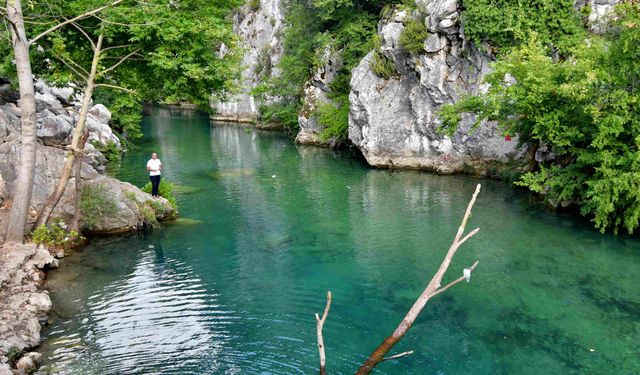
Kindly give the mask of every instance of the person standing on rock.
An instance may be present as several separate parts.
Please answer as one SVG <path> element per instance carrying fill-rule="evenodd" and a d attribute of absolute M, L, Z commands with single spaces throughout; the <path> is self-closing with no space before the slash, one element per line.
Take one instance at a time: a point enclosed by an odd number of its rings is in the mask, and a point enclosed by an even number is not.
<path fill-rule="evenodd" d="M 147 169 L 149 172 L 152 185 L 152 194 L 153 198 L 158 196 L 160 182 L 161 178 L 161 174 L 162 164 L 156 153 L 155 152 L 151 154 L 151 159 L 147 163 Z"/>

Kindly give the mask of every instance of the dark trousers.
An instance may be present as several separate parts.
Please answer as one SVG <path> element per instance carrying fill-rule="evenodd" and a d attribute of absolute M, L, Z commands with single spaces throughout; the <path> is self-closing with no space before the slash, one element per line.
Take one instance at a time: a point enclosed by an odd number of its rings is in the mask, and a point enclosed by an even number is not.
<path fill-rule="evenodd" d="M 152 193 L 151 191 L 152 196 L 158 196 L 159 186 L 161 178 L 161 175 L 157 175 L 155 176 L 150 176 L 150 178 L 152 185 Z"/>

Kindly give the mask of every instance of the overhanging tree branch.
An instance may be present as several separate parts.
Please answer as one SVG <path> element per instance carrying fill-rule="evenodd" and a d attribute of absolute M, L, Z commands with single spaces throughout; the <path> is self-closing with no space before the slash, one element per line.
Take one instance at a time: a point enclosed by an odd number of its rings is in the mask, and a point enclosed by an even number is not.
<path fill-rule="evenodd" d="M 95 51 L 96 47 L 96 46 L 93 40 L 85 31 L 82 27 L 75 22 L 71 22 L 70 24 L 81 32 L 85 38 L 89 41 L 92 48 L 92 51 Z"/>
<path fill-rule="evenodd" d="M 120 65 L 126 61 L 128 59 L 136 54 L 139 50 L 140 49 L 136 49 L 136 50 L 130 53 L 123 57 L 117 62 L 108 68 L 107 68 L 103 70 L 98 73 L 98 76 L 102 76 L 111 71 L 115 69 Z"/>
<path fill-rule="evenodd" d="M 103 87 L 110 88 L 127 92 L 134 95 L 138 95 L 139 94 L 135 91 L 130 89 L 115 85 L 103 83 L 99 83 L 94 85 L 96 86 L 94 87 Z"/>
<path fill-rule="evenodd" d="M 29 45 L 33 45 L 37 41 L 43 37 L 57 30 L 66 25 L 74 22 L 94 15 L 108 8 L 116 5 L 122 2 L 124 0 L 116 0 L 112 2 L 101 7 L 99 7 L 59 23 L 56 25 L 41 33 L 29 41 Z"/>
<path fill-rule="evenodd" d="M 80 69 L 77 69 L 72 65 L 68 62 L 67 62 L 65 58 L 61 56 L 54 56 L 76 75 L 86 81 L 88 78 L 89 73 L 84 70 L 81 66 L 69 59 L 71 63 L 72 63 L 78 67 Z M 79 71 L 82 70 L 82 72 Z"/>
<path fill-rule="evenodd" d="M 133 46 L 133 44 L 127 44 L 125 45 L 118 45 L 104 48 L 102 51 L 103 53 L 108 51 L 111 50 L 116 49 L 125 48 Z"/>

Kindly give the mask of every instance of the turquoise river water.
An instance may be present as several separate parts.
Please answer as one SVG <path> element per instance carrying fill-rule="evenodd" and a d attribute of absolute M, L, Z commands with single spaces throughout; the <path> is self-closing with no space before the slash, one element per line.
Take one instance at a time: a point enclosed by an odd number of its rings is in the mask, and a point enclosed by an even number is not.
<path fill-rule="evenodd" d="M 477 183 L 484 184 L 468 228 L 481 227 L 481 232 L 460 249 L 444 281 L 456 279 L 476 258 L 480 262 L 469 283 L 461 283 L 433 299 L 394 352 L 414 350 L 414 355 L 380 364 L 376 374 L 640 374 L 640 242 L 634 237 L 599 234 L 582 218 L 550 212 L 531 202 L 532 196 L 501 182 L 406 171 L 375 170 L 350 153 L 295 145 L 283 134 L 261 132 L 234 125 L 213 123 L 197 112 L 156 109 L 143 120 L 145 136 L 138 150 L 127 154 L 112 173 L 140 187 L 147 182 L 145 164 L 151 151 L 157 151 L 164 165 L 163 177 L 178 184 L 177 195 L 182 219 L 146 233 L 92 240 L 87 247 L 65 258 L 59 270 L 50 272 L 48 284 L 54 305 L 50 326 L 45 331 L 45 372 L 76 374 L 316 374 L 318 365 L 315 313 L 323 311 L 327 289 L 333 291 L 333 304 L 324 328 L 328 374 L 349 374 L 394 329 L 438 267 L 456 231 L 466 205 Z"/>

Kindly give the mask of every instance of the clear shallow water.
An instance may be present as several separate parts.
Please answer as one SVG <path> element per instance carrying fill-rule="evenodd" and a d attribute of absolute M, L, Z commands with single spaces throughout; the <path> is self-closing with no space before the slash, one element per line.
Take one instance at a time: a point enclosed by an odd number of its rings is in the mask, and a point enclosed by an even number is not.
<path fill-rule="evenodd" d="M 75 374 L 313 374 L 318 371 L 314 313 L 324 309 L 326 290 L 331 290 L 335 298 L 324 330 L 329 374 L 351 374 L 371 350 L 394 329 L 437 268 L 452 239 L 476 182 L 484 185 L 468 227 L 481 226 L 481 232 L 461 248 L 444 281 L 456 278 L 475 258 L 481 261 L 469 284 L 460 284 L 432 300 L 395 351 L 415 350 L 415 355 L 379 365 L 377 374 L 640 374 L 640 243 L 635 238 L 599 234 L 579 218 L 550 213 L 528 203 L 529 196 L 502 183 L 465 177 L 370 169 L 349 154 L 295 145 L 281 134 L 257 132 L 220 124 L 210 126 L 207 118 L 196 113 L 162 109 L 144 120 L 145 137 L 139 150 L 128 154 L 116 168 L 117 176 L 140 186 L 146 183 L 145 165 L 149 152 L 157 150 L 165 167 L 162 176 L 180 185 L 178 197 L 182 220 L 152 232 L 92 241 L 86 248 L 65 259 L 59 271 L 50 272 L 48 284 L 55 307 L 43 350 L 51 371 Z"/>

